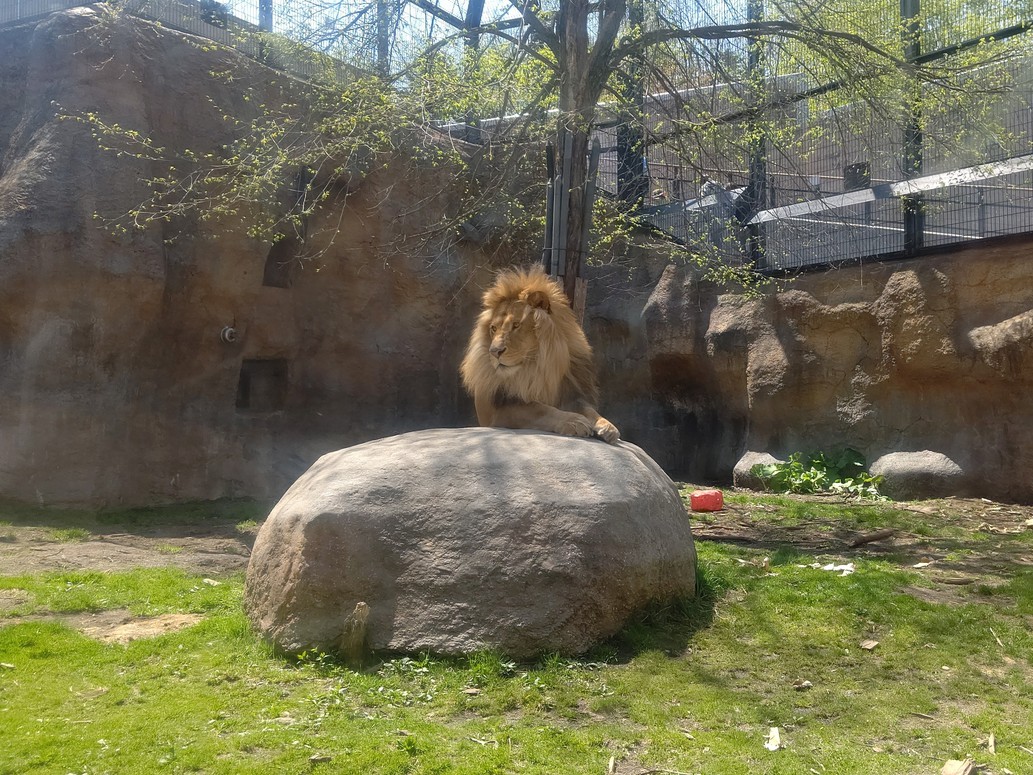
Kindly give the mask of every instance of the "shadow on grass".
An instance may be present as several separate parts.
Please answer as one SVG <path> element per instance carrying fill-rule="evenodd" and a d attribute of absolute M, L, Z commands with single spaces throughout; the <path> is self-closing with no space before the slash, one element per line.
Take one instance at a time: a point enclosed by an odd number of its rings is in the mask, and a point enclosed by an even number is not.
<path fill-rule="evenodd" d="M 83 529 L 98 537 L 114 533 L 126 533 L 140 536 L 169 538 L 206 536 L 223 537 L 238 537 L 237 524 L 249 521 L 260 521 L 268 515 L 272 505 L 269 501 L 246 499 L 222 499 L 217 501 L 196 502 L 149 507 L 97 510 L 43 507 L 7 500 L 0 500 L 0 522 L 7 522 L 13 526 L 55 529 Z"/>
<path fill-rule="evenodd" d="M 696 572 L 696 596 L 689 598 L 681 598 L 655 603 L 638 612 L 617 635 L 590 651 L 587 658 L 596 661 L 611 661 L 624 664 L 643 652 L 660 651 L 669 656 L 676 656 L 685 652 L 694 635 L 710 626 L 713 621 L 717 601 L 729 586 L 728 582 L 702 561 L 698 561 Z"/>

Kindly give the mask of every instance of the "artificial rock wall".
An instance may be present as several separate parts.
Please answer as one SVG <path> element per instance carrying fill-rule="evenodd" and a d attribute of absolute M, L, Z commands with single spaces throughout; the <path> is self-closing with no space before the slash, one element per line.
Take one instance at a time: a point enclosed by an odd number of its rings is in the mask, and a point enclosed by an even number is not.
<path fill-rule="evenodd" d="M 349 184 L 348 199 L 331 203 L 312 229 L 319 258 L 294 274 L 289 288 L 266 284 L 268 245 L 249 238 L 233 223 L 182 224 L 115 237 L 96 223 L 93 213 L 123 213 L 148 195 L 142 181 L 158 171 L 146 162 L 101 151 L 84 125 L 58 116 L 89 111 L 153 137 L 160 146 L 214 150 L 234 138 L 219 110 L 247 119 L 246 86 L 260 102 L 283 75 L 150 24 L 82 8 L 0 31 L 0 498 L 95 507 L 246 496 L 276 497 L 323 452 L 402 431 L 473 423 L 473 410 L 459 387 L 457 368 L 490 266 L 521 259 L 460 242 L 428 256 L 385 250 L 401 236 L 423 232 L 450 208 L 449 187 L 433 174 L 385 170 Z M 958 491 L 1033 503 L 1033 354 L 1033 243 L 1019 239 L 942 256 L 806 275 L 755 300 L 699 282 L 692 271 L 639 252 L 622 265 L 591 269 L 586 328 L 600 364 L 604 413 L 676 477 L 727 482 L 742 455 L 856 447 L 872 460 L 893 452 L 932 452 L 956 462 L 963 475 L 952 480 Z M 210 73 L 232 68 L 238 76 L 232 87 Z M 220 337 L 226 326 L 237 332 L 233 342 Z"/>
<path fill-rule="evenodd" d="M 872 462 L 897 452 L 931 453 L 957 464 L 949 484 L 955 494 L 974 494 L 1006 500 L 1033 501 L 1033 279 L 1033 241 L 1017 238 L 939 256 L 801 275 L 782 290 L 754 300 L 699 284 L 686 269 L 668 268 L 644 310 L 653 388 L 659 402 L 691 429 L 668 465 L 682 465 L 698 476 L 725 478 L 744 452 L 768 453 L 782 459 L 792 452 L 856 447 Z"/>
<path fill-rule="evenodd" d="M 251 108 L 241 95 L 250 88 L 252 104 L 277 98 L 272 84 L 284 76 L 185 35 L 84 7 L 0 32 L 0 496 L 47 504 L 110 506 L 238 496 L 276 497 L 321 453 L 392 432 L 467 422 L 468 407 L 460 393 L 457 369 L 482 282 L 489 276 L 474 269 L 488 261 L 475 250 L 454 246 L 429 258 L 381 249 L 399 235 L 421 232 L 448 208 L 449 191 L 439 180 L 379 172 L 352 186 L 345 205 L 327 208 L 326 223 L 311 222 L 313 260 L 294 273 L 289 288 L 264 283 L 269 245 L 250 238 L 234 223 L 183 224 L 114 236 L 94 220 L 94 213 L 121 214 L 147 198 L 144 180 L 160 170 L 139 159 L 102 151 L 84 124 L 59 117 L 90 112 L 150 137 L 160 146 L 213 151 L 234 138 L 220 110 L 246 119 Z M 237 75 L 233 85 L 211 74 L 232 68 Z"/>

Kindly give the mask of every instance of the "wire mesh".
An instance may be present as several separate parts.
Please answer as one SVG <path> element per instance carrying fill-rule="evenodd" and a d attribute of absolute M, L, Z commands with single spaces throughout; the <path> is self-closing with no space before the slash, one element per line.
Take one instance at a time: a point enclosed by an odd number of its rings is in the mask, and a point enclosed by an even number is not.
<path fill-rule="evenodd" d="M 1016 46 L 970 70 L 953 88 L 899 84 L 902 91 L 921 88 L 920 112 L 866 103 L 838 104 L 832 99 L 794 98 L 821 84 L 813 71 L 777 76 L 780 51 L 766 51 L 764 104 L 781 103 L 752 120 L 744 115 L 730 122 L 729 136 L 708 136 L 706 143 L 692 149 L 662 129 L 672 123 L 692 124 L 699 115 L 724 116 L 751 99 L 732 82 L 681 94 L 672 117 L 669 102 L 647 100 L 643 119 L 649 189 L 642 211 L 652 224 L 701 253 L 715 255 L 732 264 L 752 264 L 761 269 L 782 270 L 870 257 L 900 256 L 976 239 L 1033 232 L 1032 173 L 1002 166 L 998 175 L 987 179 L 979 165 L 1024 158 L 1033 151 L 1033 56 Z M 1030 3 L 923 0 L 920 20 L 921 52 L 957 46 L 1004 30 L 1009 37 L 1033 18 Z M 747 136 L 760 124 L 778 140 L 767 140 L 760 155 L 746 142 L 735 143 L 733 138 Z M 762 250 L 750 251 L 747 226 L 751 207 L 769 216 L 751 227 Z M 866 202 L 829 204 L 845 193 L 861 189 L 873 192 Z M 919 191 L 889 194 L 891 187 L 913 179 L 923 181 Z M 958 171 L 975 179 L 955 182 L 935 176 Z M 886 15 L 899 13 L 899 4 L 887 3 Z M 752 191 L 758 173 L 763 181 L 763 192 Z M 813 201 L 813 208 L 787 206 Z"/>
<path fill-rule="evenodd" d="M 1004 167 L 992 179 L 973 172 L 971 180 L 944 180 L 907 195 L 885 193 L 896 183 L 1027 156 L 1033 152 L 1033 55 L 1009 51 L 970 71 L 957 89 L 924 88 L 920 116 L 810 95 L 833 75 L 791 45 L 759 47 L 743 38 L 695 41 L 681 48 L 658 48 L 659 61 L 646 67 L 645 93 L 638 115 L 629 116 L 602 106 L 603 123 L 595 132 L 604 148 L 599 167 L 599 188 L 619 196 L 629 174 L 641 176 L 640 210 L 653 224 L 676 239 L 730 263 L 784 269 L 910 252 L 971 240 L 1033 231 L 1033 171 Z M 456 32 L 412 3 L 401 2 L 375 4 L 334 0 L 126 0 L 126 10 L 188 32 L 215 39 L 296 74 L 307 75 L 327 64 L 288 58 L 276 61 L 260 31 L 303 45 L 336 61 L 377 64 L 378 31 L 386 24 L 394 30 L 389 57 L 404 61 L 431 41 Z M 916 20 L 920 54 L 967 46 L 977 39 L 1016 34 L 1033 22 L 1033 0 L 923 0 Z M 645 24 L 693 28 L 792 18 L 802 7 L 792 0 L 723 0 L 698 3 L 659 1 Z M 903 51 L 900 0 L 828 0 L 810 8 L 810 23 L 835 20 L 835 28 L 891 50 Z M 0 25 L 84 4 L 75 0 L 0 0 Z M 457 0 L 440 0 L 437 9 L 462 19 L 465 5 Z M 829 204 L 847 192 L 876 191 L 867 201 Z M 467 141 L 487 140 L 492 134 L 489 120 L 474 131 L 465 127 Z M 641 126 L 641 143 L 631 151 L 622 123 Z M 755 129 L 759 122 L 780 138 L 758 148 Z M 920 144 L 905 142 L 909 120 L 922 130 Z M 750 218 L 758 212 L 777 215 L 751 225 Z M 751 115 L 760 100 L 771 107 Z"/>

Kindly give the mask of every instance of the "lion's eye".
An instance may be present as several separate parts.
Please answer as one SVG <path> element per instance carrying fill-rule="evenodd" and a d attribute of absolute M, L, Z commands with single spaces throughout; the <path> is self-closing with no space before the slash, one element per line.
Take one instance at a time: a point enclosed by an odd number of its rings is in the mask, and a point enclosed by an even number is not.
<path fill-rule="evenodd" d="M 512 328 L 512 330 L 515 330 L 519 328 L 520 324 L 519 322 L 514 322 Z"/>
<path fill-rule="evenodd" d="M 497 326 L 493 325 L 491 325 L 489 329 L 490 333 L 493 335 L 495 334 L 497 330 Z"/>

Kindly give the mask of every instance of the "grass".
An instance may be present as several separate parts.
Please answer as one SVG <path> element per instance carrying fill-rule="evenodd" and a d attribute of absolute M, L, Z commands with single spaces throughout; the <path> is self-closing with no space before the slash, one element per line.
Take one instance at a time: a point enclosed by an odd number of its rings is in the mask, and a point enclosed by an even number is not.
<path fill-rule="evenodd" d="M 699 599 L 645 612 L 617 638 L 578 660 L 555 655 L 522 665 L 490 652 L 452 660 L 425 655 L 396 656 L 359 672 L 316 653 L 296 659 L 276 655 L 251 632 L 241 610 L 242 576 L 220 577 L 217 587 L 178 569 L 141 569 L 117 574 L 87 571 L 0 576 L 0 590 L 19 590 L 27 599 L 0 617 L 0 773 L 456 773 L 603 774 L 613 756 L 624 774 L 654 771 L 719 774 L 936 773 L 947 759 L 971 756 L 994 773 L 1033 773 L 1033 572 L 1018 565 L 1002 584 L 962 587 L 951 605 L 924 602 L 907 591 L 926 582 L 918 572 L 883 559 L 851 557 L 857 571 L 845 577 L 808 566 L 829 560 L 789 548 L 774 552 L 699 541 Z M 144 616 L 181 612 L 203 616 L 194 627 L 124 645 L 102 645 L 51 616 L 118 609 Z M 770 522 L 841 518 L 868 527 L 912 525 L 917 515 L 888 504 L 858 509 L 825 503 L 817 517 L 796 501 L 730 494 Z M 762 744 L 770 727 L 779 727 L 785 748 L 769 752 Z M 954 533 L 952 526 L 923 526 L 935 534 Z M 859 648 L 866 638 L 879 641 L 873 651 Z M 980 744 L 994 734 L 996 754 Z M 805 679 L 813 686 L 802 692 L 793 686 Z"/>
<path fill-rule="evenodd" d="M 89 540 L 91 536 L 91 532 L 83 528 L 73 528 L 52 528 L 47 531 L 51 539 L 57 542 L 77 542 Z"/>

